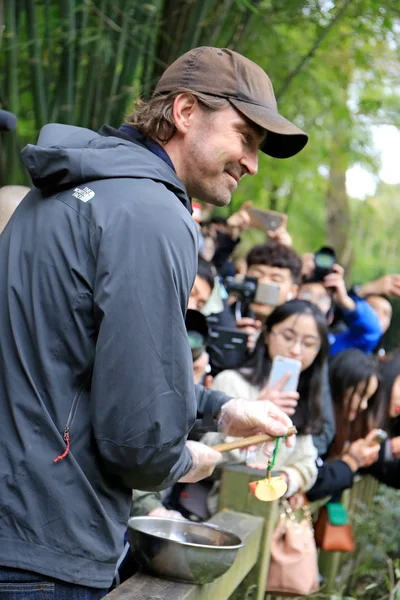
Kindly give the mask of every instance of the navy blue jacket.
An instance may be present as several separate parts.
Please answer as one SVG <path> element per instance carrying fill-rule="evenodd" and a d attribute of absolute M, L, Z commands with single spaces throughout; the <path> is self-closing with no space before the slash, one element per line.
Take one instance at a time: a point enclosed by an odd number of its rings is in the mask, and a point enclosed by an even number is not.
<path fill-rule="evenodd" d="M 186 438 L 210 397 L 213 417 L 228 397 L 194 387 L 192 365 L 184 318 L 197 267 L 197 230 L 190 213 L 190 200 L 180 179 L 162 159 L 117 130 L 106 128 L 99 134 L 89 130 L 62 125 L 46 125 L 36 146 L 25 147 L 22 157 L 36 187 L 22 200 L 0 238 L 0 565 L 28 570 L 78 584 L 102 588 L 111 584 L 117 559 L 121 552 L 131 501 L 131 489 L 159 490 L 171 485 L 191 468 L 191 456 L 185 447 Z"/>

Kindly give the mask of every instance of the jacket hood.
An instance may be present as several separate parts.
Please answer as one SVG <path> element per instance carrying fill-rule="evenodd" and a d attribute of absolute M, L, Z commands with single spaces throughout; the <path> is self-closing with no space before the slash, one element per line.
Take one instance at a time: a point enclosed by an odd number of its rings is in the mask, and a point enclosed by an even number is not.
<path fill-rule="evenodd" d="M 172 169 L 161 159 L 136 140 L 132 140 L 118 130 L 105 125 L 98 133 L 88 129 L 62 124 L 48 124 L 41 129 L 37 145 L 28 145 L 21 151 L 21 158 L 31 177 L 33 185 L 47 194 L 53 193 L 95 180 L 119 178 L 132 178 L 151 179 L 165 184 L 168 189 L 178 196 L 190 211 L 190 199 L 183 184 Z"/>

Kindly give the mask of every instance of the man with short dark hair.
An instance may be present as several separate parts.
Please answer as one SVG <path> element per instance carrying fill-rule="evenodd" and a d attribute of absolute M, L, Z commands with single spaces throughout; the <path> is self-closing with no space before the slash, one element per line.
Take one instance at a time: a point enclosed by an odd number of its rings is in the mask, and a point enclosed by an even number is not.
<path fill-rule="evenodd" d="M 21 154 L 34 185 L 0 238 L 0 363 L 3 371 L 0 380 L 0 595 L 29 587 L 32 600 L 40 599 L 47 588 L 54 598 L 102 598 L 111 582 L 130 509 L 131 489 L 164 489 L 177 481 L 192 482 L 211 474 L 221 454 L 199 443 L 186 440 L 197 416 L 235 437 L 261 432 L 285 436 L 291 420 L 271 403 L 239 401 L 193 385 L 191 355 L 185 329 L 185 314 L 196 271 L 199 238 L 191 212 L 191 196 L 221 207 L 228 204 L 242 176 L 257 173 L 259 149 L 278 158 L 293 156 L 305 146 L 308 137 L 278 113 L 271 82 L 260 67 L 232 50 L 204 47 L 187 52 L 164 71 L 153 96 L 119 131 L 105 125 L 99 133 L 65 125 L 45 125 L 36 146 L 28 145 Z"/>

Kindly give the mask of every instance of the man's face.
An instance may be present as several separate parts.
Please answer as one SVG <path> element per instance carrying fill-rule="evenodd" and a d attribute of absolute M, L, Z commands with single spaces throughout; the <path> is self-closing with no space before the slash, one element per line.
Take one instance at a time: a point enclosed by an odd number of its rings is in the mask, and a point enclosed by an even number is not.
<path fill-rule="evenodd" d="M 188 305 L 188 309 L 195 310 L 201 310 L 205 305 L 211 294 L 212 290 L 210 285 L 207 280 L 197 275 L 192 289 L 189 298 Z"/>
<path fill-rule="evenodd" d="M 283 268 L 265 265 L 251 265 L 247 270 L 247 275 L 258 278 L 258 284 L 264 284 L 277 283 L 280 289 L 279 294 L 278 305 L 284 304 L 287 300 L 292 299 L 297 296 L 298 287 L 293 281 L 291 271 L 287 268 Z M 267 304 L 260 304 L 252 303 L 250 307 L 256 315 L 257 319 L 264 320 L 270 314 L 275 307 Z"/>
<path fill-rule="evenodd" d="M 325 315 L 327 315 L 331 307 L 332 303 L 332 299 L 329 293 L 322 283 L 316 282 L 311 283 L 306 283 L 301 285 L 298 295 L 298 298 L 309 301 L 317 306 L 321 311 Z"/>
<path fill-rule="evenodd" d="M 371 306 L 376 313 L 380 322 L 382 330 L 382 334 L 386 333 L 391 323 L 392 315 L 392 307 L 390 303 L 386 298 L 379 296 L 371 296 L 366 299 L 367 303 Z"/>
<path fill-rule="evenodd" d="M 215 111 L 206 111 L 197 103 L 191 117 L 190 127 L 181 139 L 181 168 L 178 174 L 186 185 L 189 195 L 193 197 L 213 205 L 222 206 L 228 205 L 240 179 L 245 175 L 256 175 L 258 168 L 258 149 L 265 136 L 263 130 L 253 125 L 231 106 Z"/>

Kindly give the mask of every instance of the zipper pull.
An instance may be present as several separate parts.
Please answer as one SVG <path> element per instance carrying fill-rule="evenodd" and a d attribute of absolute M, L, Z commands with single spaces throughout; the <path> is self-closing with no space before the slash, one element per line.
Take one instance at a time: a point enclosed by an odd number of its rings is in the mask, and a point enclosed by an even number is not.
<path fill-rule="evenodd" d="M 53 463 L 56 463 L 62 460 L 66 457 L 69 452 L 70 448 L 69 429 L 68 425 L 64 430 L 63 434 L 63 438 L 66 444 L 65 452 L 61 455 L 60 455 L 53 460 Z"/>

